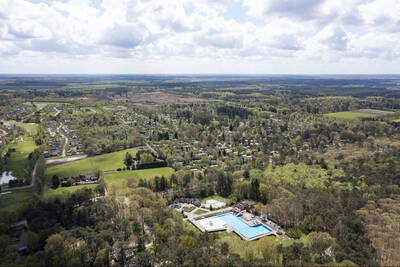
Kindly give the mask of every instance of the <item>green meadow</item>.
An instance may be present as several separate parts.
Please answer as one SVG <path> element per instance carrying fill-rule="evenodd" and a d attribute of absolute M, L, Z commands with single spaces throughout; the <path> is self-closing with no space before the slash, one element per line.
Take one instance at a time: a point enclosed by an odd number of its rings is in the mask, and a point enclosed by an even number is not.
<path fill-rule="evenodd" d="M 34 194 L 35 190 L 34 186 L 33 188 L 18 190 L 14 191 L 11 193 L 3 195 L 0 195 L 0 212 L 16 212 L 16 213 L 20 212 L 22 208 L 26 206 L 32 198 Z"/>
<path fill-rule="evenodd" d="M 130 152 L 135 157 L 137 150 L 133 148 L 115 152 L 109 153 L 97 156 L 87 158 L 77 161 L 63 164 L 59 165 L 50 166 L 46 168 L 46 176 L 49 180 L 53 175 L 57 175 L 61 178 L 72 176 L 77 176 L 81 174 L 86 174 L 93 173 L 97 169 L 104 171 L 109 171 L 124 167 L 123 161 L 125 156 L 126 152 Z"/>
<path fill-rule="evenodd" d="M 374 117 L 378 115 L 374 114 L 370 114 L 355 112 L 338 112 L 334 113 L 329 113 L 324 115 L 326 116 L 343 119 L 356 119 L 366 117 Z"/>
<path fill-rule="evenodd" d="M 105 176 L 105 178 L 109 192 L 115 192 L 119 195 L 123 194 L 129 190 L 128 185 L 128 180 L 131 178 L 138 182 L 140 178 L 144 180 L 146 179 L 150 179 L 156 176 L 170 177 L 174 173 L 174 169 L 167 167 L 161 167 L 163 168 L 158 168 L 139 170 L 129 171 L 125 171 L 110 173 Z"/>
<path fill-rule="evenodd" d="M 28 158 L 29 154 L 37 148 L 32 138 L 24 136 L 23 141 L 19 141 L 15 143 L 11 143 L 8 148 L 13 148 L 17 151 L 11 153 L 11 157 L 9 159 L 7 163 L 6 169 L 12 172 L 15 177 L 22 179 L 28 174 L 30 174 L 26 168 L 29 166 L 29 162 Z"/>
<path fill-rule="evenodd" d="M 38 130 L 38 124 L 34 123 L 27 123 L 12 121 L 6 121 L 3 123 L 7 124 L 11 124 L 16 125 L 22 128 L 29 134 L 36 134 Z"/>
<path fill-rule="evenodd" d="M 129 189 L 127 185 L 128 183 L 128 179 L 133 178 L 136 182 L 140 179 L 150 179 L 156 176 L 162 176 L 167 177 L 171 176 L 174 172 L 173 168 L 164 167 L 162 168 L 158 168 L 141 170 L 116 172 L 110 173 L 105 175 L 105 179 L 107 183 L 108 190 L 112 192 L 118 192 L 119 195 L 121 195 Z M 90 185 L 83 185 L 67 187 L 61 187 L 57 189 L 53 189 L 49 188 L 45 193 L 44 198 L 49 199 L 50 197 L 64 195 L 75 192 L 76 190 L 84 188 L 89 188 L 94 189 L 98 184 L 92 184 Z"/>
<path fill-rule="evenodd" d="M 52 189 L 50 188 L 44 192 L 43 199 L 47 200 L 52 197 L 57 196 L 67 195 L 76 191 L 80 189 L 82 189 L 86 188 L 94 190 L 97 185 L 98 184 L 90 184 L 86 185 L 82 185 L 67 187 L 61 187 L 56 189 Z"/>

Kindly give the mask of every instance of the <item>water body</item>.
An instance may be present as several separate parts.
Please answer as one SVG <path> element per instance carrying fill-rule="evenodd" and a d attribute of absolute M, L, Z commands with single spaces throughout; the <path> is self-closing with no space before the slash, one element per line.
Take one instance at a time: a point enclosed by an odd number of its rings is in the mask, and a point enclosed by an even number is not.
<path fill-rule="evenodd" d="M 10 180 L 16 180 L 17 178 L 13 176 L 12 175 L 12 171 L 4 171 L 2 174 L 1 178 L 0 176 L 0 186 L 3 185 L 8 184 Z"/>

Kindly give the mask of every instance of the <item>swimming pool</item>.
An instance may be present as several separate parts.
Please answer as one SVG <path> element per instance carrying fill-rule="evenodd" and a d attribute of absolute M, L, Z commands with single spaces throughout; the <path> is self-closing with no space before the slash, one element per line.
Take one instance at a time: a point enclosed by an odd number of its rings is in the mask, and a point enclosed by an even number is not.
<path fill-rule="evenodd" d="M 219 215 L 218 218 L 224 221 L 243 236 L 249 239 L 253 238 L 257 236 L 269 233 L 271 230 L 263 225 L 250 226 L 242 220 L 231 213 L 224 213 L 226 214 Z"/>

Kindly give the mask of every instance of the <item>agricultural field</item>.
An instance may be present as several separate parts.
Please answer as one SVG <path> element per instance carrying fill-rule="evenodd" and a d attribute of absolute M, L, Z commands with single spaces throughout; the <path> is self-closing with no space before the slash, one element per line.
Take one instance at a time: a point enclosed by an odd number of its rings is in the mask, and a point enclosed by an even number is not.
<path fill-rule="evenodd" d="M 12 171 L 13 176 L 22 179 L 28 174 L 26 169 L 29 165 L 28 157 L 30 153 L 36 149 L 37 147 L 31 137 L 24 137 L 23 140 L 18 141 L 9 145 L 9 148 L 13 148 L 17 151 L 11 153 L 11 157 L 10 157 L 6 166 L 6 169 Z"/>
<path fill-rule="evenodd" d="M 126 152 L 128 152 L 135 156 L 137 151 L 135 148 L 114 152 L 101 155 L 83 159 L 83 160 L 76 161 L 59 165 L 49 166 L 46 170 L 46 176 L 49 180 L 53 175 L 57 175 L 61 178 L 71 176 L 76 176 L 82 174 L 87 174 L 92 173 L 96 169 L 100 169 L 104 171 L 117 170 L 115 169 L 124 167 L 123 162 Z"/>

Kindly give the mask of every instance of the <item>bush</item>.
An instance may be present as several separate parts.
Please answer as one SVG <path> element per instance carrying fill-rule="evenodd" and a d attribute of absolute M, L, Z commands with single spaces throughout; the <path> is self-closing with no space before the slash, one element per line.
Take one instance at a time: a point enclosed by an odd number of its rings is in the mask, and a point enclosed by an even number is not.
<path fill-rule="evenodd" d="M 286 235 L 290 237 L 291 238 L 296 239 L 300 239 L 303 234 L 301 230 L 300 229 L 295 227 L 296 228 L 291 228 L 286 231 Z"/>

